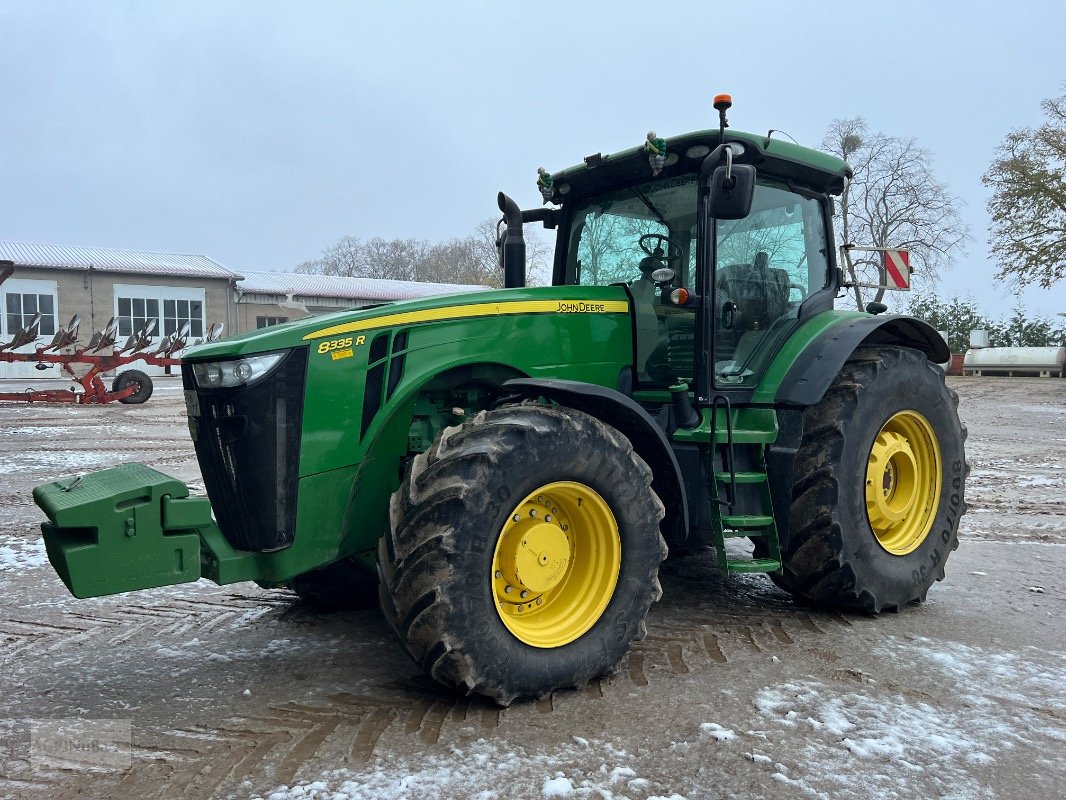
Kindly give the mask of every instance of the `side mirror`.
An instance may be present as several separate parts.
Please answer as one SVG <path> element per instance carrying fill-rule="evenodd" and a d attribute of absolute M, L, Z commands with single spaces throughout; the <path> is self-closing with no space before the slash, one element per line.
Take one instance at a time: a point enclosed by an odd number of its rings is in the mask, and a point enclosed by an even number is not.
<path fill-rule="evenodd" d="M 742 219 L 749 215 L 752 204 L 756 180 L 756 168 L 750 165 L 734 164 L 731 168 L 731 175 L 727 176 L 728 171 L 726 165 L 716 167 L 712 175 L 710 185 L 709 210 L 712 217 L 723 220 L 731 220 Z"/>

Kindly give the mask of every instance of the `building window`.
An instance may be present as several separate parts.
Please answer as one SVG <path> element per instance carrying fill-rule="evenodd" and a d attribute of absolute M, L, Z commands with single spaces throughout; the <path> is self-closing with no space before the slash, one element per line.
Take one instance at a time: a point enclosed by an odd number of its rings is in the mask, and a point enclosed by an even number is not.
<path fill-rule="evenodd" d="M 203 336 L 203 315 L 202 302 L 195 300 L 163 300 L 163 335 L 170 335 L 176 333 L 187 321 L 190 325 L 190 335 L 197 337 Z"/>
<path fill-rule="evenodd" d="M 159 312 L 159 300 L 133 297 L 118 297 L 118 319 L 120 336 L 129 336 L 144 329 L 150 319 L 156 321 L 158 336 Z"/>
<path fill-rule="evenodd" d="M 42 314 L 38 332 L 43 336 L 49 336 L 54 335 L 56 328 L 56 317 L 53 297 L 48 294 L 24 293 L 7 293 L 6 298 L 7 330 L 12 333 L 28 326 L 37 313 Z"/>
<path fill-rule="evenodd" d="M 257 316 L 257 328 L 264 328 L 270 326 L 289 322 L 288 317 L 268 316 Z"/>

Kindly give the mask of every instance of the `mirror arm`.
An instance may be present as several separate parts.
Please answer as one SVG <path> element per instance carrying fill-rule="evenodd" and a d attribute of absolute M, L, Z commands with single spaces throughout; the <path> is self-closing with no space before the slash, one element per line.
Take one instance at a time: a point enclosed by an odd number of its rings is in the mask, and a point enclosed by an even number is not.
<path fill-rule="evenodd" d="M 542 222 L 545 228 L 553 229 L 557 227 L 561 214 L 560 209 L 552 208 L 535 208 L 537 209 L 521 210 L 522 223 Z"/>

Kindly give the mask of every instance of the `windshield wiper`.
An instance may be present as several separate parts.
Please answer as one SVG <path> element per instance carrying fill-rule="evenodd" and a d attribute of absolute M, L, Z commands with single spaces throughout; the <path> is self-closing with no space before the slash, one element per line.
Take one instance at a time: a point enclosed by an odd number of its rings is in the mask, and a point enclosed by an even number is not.
<path fill-rule="evenodd" d="M 630 187 L 629 190 L 643 202 L 647 208 L 651 210 L 663 225 L 670 231 L 671 227 L 663 215 L 652 203 L 646 196 L 645 194 L 635 187 Z"/>

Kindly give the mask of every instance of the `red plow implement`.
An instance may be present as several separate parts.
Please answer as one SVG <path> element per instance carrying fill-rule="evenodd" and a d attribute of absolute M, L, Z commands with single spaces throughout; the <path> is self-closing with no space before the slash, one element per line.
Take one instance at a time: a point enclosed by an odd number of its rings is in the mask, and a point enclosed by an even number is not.
<path fill-rule="evenodd" d="M 28 325 L 16 332 L 12 341 L 0 345 L 0 362 L 17 363 L 35 363 L 39 369 L 46 369 L 48 365 L 59 365 L 73 380 L 72 388 L 36 390 L 31 388 L 18 392 L 0 392 L 0 401 L 49 402 L 66 402 L 84 404 L 119 402 L 132 404 L 145 402 L 151 395 L 153 388 L 151 378 L 140 370 L 127 370 L 116 375 L 109 391 L 102 378 L 103 373 L 140 361 L 152 366 L 165 367 L 177 366 L 181 363 L 177 353 L 186 347 L 190 324 L 185 323 L 180 330 L 163 338 L 153 350 L 152 338 L 158 324 L 153 318 L 139 331 L 129 336 L 121 347 L 116 347 L 117 321 L 113 318 L 83 346 L 77 346 L 80 323 L 79 316 L 73 317 L 67 327 L 57 331 L 49 344 L 34 347 L 33 352 L 15 352 L 38 341 L 41 315 L 37 314 Z M 214 341 L 221 337 L 224 325 L 215 322 L 207 331 L 206 341 Z"/>
<path fill-rule="evenodd" d="M 37 369 L 44 370 L 50 365 L 59 365 L 72 380 L 71 388 L 37 390 L 30 388 L 15 392 L 0 392 L 0 401 L 6 401 L 99 404 L 117 401 L 128 404 L 144 403 L 153 392 L 151 377 L 139 370 L 125 370 L 114 377 L 110 391 L 105 385 L 102 374 L 141 360 L 149 366 L 168 367 L 180 365 L 179 351 L 186 347 L 190 329 L 188 321 L 172 334 L 166 336 L 151 350 L 158 320 L 151 319 L 139 330 L 130 335 L 121 347 L 117 347 L 118 324 L 114 317 L 83 346 L 78 345 L 80 317 L 76 314 L 66 327 L 57 330 L 49 343 L 38 345 L 42 315 L 37 312 L 29 322 L 16 331 L 11 341 L 0 344 L 0 363 L 34 363 Z M 224 325 L 216 323 L 211 325 L 205 338 L 196 340 L 193 344 L 220 339 Z M 0 284 L 13 274 L 13 264 L 9 261 L 0 261 Z M 24 350 L 33 345 L 32 353 Z"/>
<path fill-rule="evenodd" d="M 76 314 L 66 327 L 56 331 L 50 342 L 38 345 L 42 315 L 37 312 L 29 322 L 16 331 L 11 341 L 0 344 L 0 363 L 34 363 L 38 369 L 45 370 L 51 365 L 59 365 L 72 380 L 71 389 L 30 389 L 14 392 L 0 392 L 0 401 L 45 402 L 65 402 L 81 404 L 99 404 L 117 401 L 129 404 L 143 403 L 151 396 L 153 389 L 151 378 L 140 370 L 125 370 L 114 377 L 110 391 L 105 385 L 102 374 L 136 362 L 143 362 L 149 366 L 168 367 L 180 365 L 179 351 L 186 347 L 190 328 L 188 321 L 178 330 L 166 336 L 151 350 L 158 320 L 151 319 L 138 331 L 129 336 L 121 347 L 117 347 L 118 324 L 114 317 L 83 346 L 78 345 L 80 317 Z M 0 284 L 13 274 L 13 266 L 10 261 L 0 261 Z M 216 322 L 209 329 L 205 340 L 214 341 L 221 337 L 224 325 Z"/>

